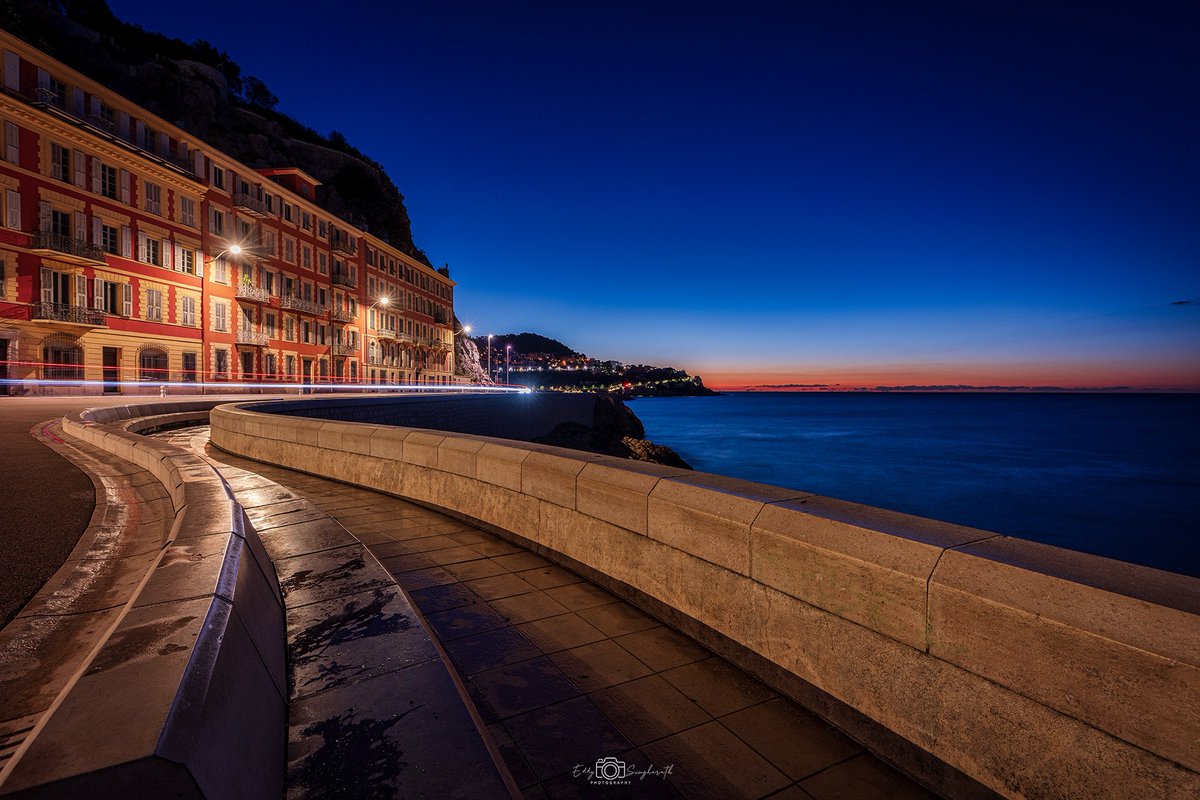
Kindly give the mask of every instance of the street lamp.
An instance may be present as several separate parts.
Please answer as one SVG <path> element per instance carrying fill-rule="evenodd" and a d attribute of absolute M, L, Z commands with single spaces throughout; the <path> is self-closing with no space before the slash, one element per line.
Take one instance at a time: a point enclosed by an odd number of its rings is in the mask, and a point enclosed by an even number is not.
<path fill-rule="evenodd" d="M 487 337 L 488 361 L 488 379 L 494 381 L 494 375 L 492 371 L 492 344 L 493 334 L 489 333 Z"/>
<path fill-rule="evenodd" d="M 506 344 L 506 386 L 510 383 L 509 375 L 510 353 L 511 355 L 512 344 Z"/>

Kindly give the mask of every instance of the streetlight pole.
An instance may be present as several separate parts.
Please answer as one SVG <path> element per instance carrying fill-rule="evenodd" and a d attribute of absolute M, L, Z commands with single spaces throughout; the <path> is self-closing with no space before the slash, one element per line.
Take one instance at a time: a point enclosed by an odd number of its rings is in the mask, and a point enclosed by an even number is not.
<path fill-rule="evenodd" d="M 511 343 L 506 345 L 506 385 L 510 383 L 509 372 L 510 356 L 512 347 Z"/>
<path fill-rule="evenodd" d="M 492 371 L 492 342 L 493 334 L 489 333 L 487 337 L 488 361 L 488 376 L 489 380 L 494 382 L 494 375 Z"/>

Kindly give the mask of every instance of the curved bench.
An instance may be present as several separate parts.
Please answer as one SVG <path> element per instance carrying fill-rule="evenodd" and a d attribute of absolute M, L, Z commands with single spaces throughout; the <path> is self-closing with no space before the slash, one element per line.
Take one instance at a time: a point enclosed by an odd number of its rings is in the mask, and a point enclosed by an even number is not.
<path fill-rule="evenodd" d="M 486 436 L 312 418 L 313 400 L 304 401 L 305 418 L 287 416 L 292 401 L 222 405 L 211 412 L 212 443 L 232 453 L 394 494 L 459 514 L 547 554 L 610 586 L 800 700 L 910 774 L 950 796 L 1191 798 L 1200 793 L 1200 580 L 958 526 L 761 484 Z M 448 428 L 455 405 L 445 401 Z"/>
<path fill-rule="evenodd" d="M 192 452 L 138 435 L 137 430 L 201 421 L 218 401 L 172 401 L 86 410 L 63 418 L 64 431 L 151 472 L 169 493 L 176 518 L 156 560 L 129 597 L 117 622 L 94 650 L 88 664 L 17 755 L 2 793 L 33 797 L 112 796 L 120 786 L 144 796 L 225 798 L 282 796 L 286 733 L 285 632 L 283 602 L 274 570 L 253 527 L 217 472 Z"/>

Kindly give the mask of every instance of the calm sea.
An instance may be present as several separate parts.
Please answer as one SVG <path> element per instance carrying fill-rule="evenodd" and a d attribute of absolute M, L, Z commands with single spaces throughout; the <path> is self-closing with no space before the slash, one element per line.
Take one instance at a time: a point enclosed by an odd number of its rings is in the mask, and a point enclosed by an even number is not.
<path fill-rule="evenodd" d="M 1200 577 L 1200 395 L 944 394 L 799 394 L 735 393 L 717 397 L 645 398 L 629 404 L 645 425 L 648 440 L 674 447 L 695 469 L 774 484 L 953 522 Z"/>

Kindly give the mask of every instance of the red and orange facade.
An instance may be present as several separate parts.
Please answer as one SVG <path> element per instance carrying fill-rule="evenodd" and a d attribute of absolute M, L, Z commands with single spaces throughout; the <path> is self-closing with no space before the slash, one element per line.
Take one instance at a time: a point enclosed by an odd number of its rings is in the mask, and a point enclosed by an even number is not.
<path fill-rule="evenodd" d="M 319 182 L 296 168 L 252 169 L 1 30 L 4 63 L 0 103 L 0 382 L 8 393 L 188 391 L 188 384 L 252 384 L 285 390 L 307 384 L 442 385 L 454 383 L 453 280 L 382 240 L 329 213 L 318 204 Z"/>

